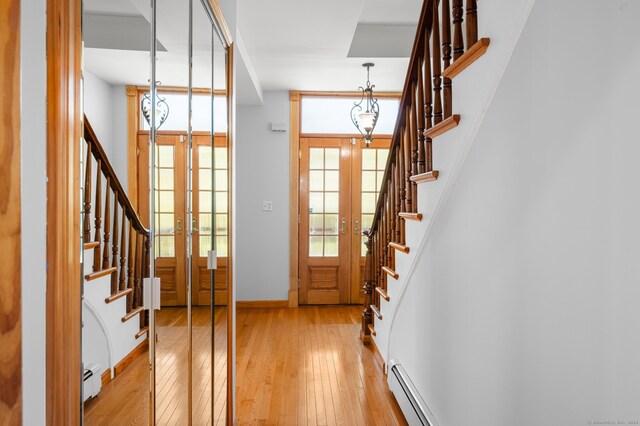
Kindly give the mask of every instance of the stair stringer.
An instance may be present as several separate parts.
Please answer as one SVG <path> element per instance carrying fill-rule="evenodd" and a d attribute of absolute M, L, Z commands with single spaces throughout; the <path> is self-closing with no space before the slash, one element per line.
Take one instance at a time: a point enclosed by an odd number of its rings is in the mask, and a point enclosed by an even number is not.
<path fill-rule="evenodd" d="M 110 365 L 101 365 L 101 372 L 111 368 L 113 378 L 113 368 L 141 343 L 146 339 L 146 334 L 136 339 L 135 335 L 140 329 L 139 314 L 123 323 L 120 319 L 126 315 L 126 296 L 107 304 L 104 299 L 110 296 L 111 276 L 109 275 L 90 281 L 84 281 L 84 302 L 89 304 L 93 309 L 93 314 L 98 318 L 98 322 L 105 331 L 108 344 Z M 91 273 L 93 261 L 93 249 L 84 250 L 84 275 Z M 83 327 L 89 327 L 91 324 L 83 322 Z M 83 360 L 84 365 L 93 360 Z M 83 339 L 83 354 L 85 349 L 84 347 L 86 342 Z"/>

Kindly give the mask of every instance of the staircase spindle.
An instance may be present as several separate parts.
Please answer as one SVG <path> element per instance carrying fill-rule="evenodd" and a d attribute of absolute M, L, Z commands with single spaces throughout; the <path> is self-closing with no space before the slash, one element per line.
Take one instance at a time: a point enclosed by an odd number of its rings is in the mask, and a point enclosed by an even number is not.
<path fill-rule="evenodd" d="M 442 111 L 441 88 L 442 79 L 441 78 L 441 66 L 440 33 L 440 29 L 438 13 L 438 2 L 435 0 L 433 2 L 433 19 L 432 40 L 433 60 L 432 58 L 433 76 L 433 113 L 434 125 L 435 125 L 441 122 L 443 117 Z"/>
<path fill-rule="evenodd" d="M 104 243 L 102 259 L 102 264 L 101 269 L 105 269 L 109 268 L 110 252 L 110 246 L 109 248 L 110 240 L 111 215 L 110 196 L 111 192 L 110 187 L 110 177 L 107 175 L 106 180 L 105 206 L 104 221 L 104 228 L 103 241 Z"/>
<path fill-rule="evenodd" d="M 417 85 L 416 108 L 415 107 L 417 123 L 417 173 L 420 174 L 425 172 L 424 141 L 425 137 L 424 134 L 425 129 L 424 92 L 424 87 L 423 80 L 424 76 L 423 71 L 423 62 L 419 60 L 420 64 L 418 68 Z"/>
<path fill-rule="evenodd" d="M 85 168 L 84 200 L 83 209 L 83 242 L 87 243 L 91 242 L 91 224 L 90 220 L 91 210 L 91 196 L 92 174 L 92 165 L 91 145 L 88 141 L 87 146 L 87 154 Z"/>
<path fill-rule="evenodd" d="M 447 69 L 451 62 L 452 47 L 451 46 L 451 30 L 450 26 L 451 22 L 449 0 L 442 0 L 442 51 L 443 69 Z M 444 119 L 449 118 L 452 114 L 452 83 L 450 78 L 445 77 L 443 80 L 443 91 Z"/>
<path fill-rule="evenodd" d="M 410 138 L 409 138 L 411 153 L 410 151 L 411 165 L 410 176 L 418 175 L 418 169 L 417 158 L 418 160 L 417 145 L 418 141 L 415 114 L 415 103 L 410 110 L 409 117 Z M 411 192 L 412 206 L 411 212 L 415 212 L 417 208 L 417 184 L 410 180 L 407 185 Z"/>
<path fill-rule="evenodd" d="M 477 0 L 467 0 L 466 3 L 466 50 L 469 50 L 478 40 L 477 15 Z"/>
<path fill-rule="evenodd" d="M 406 133 L 406 129 L 401 128 L 400 133 L 400 142 L 394 151 L 390 152 L 390 155 L 395 155 L 396 164 L 398 165 L 400 176 L 403 177 L 405 168 L 403 151 L 404 147 L 403 141 L 405 137 Z M 405 180 L 400 178 L 398 182 L 399 188 L 399 192 L 401 207 L 405 212 L 406 206 L 406 195 Z"/>
<path fill-rule="evenodd" d="M 372 239 L 371 230 L 365 230 L 362 234 L 367 236 L 365 243 L 366 248 L 363 286 L 364 298 L 364 309 L 362 313 L 362 318 L 361 339 L 366 343 L 370 334 L 368 325 L 372 323 L 372 311 L 371 309 L 373 288 L 372 269 L 373 268 L 372 259 L 373 255 L 372 250 Z"/>
<path fill-rule="evenodd" d="M 464 43 L 462 27 L 464 9 L 463 11 L 463 0 L 453 0 L 452 7 L 453 21 L 453 57 L 454 63 L 464 52 Z"/>
<path fill-rule="evenodd" d="M 399 213 L 401 210 L 401 202 L 399 196 L 397 193 L 398 182 L 400 181 L 397 164 L 393 164 L 391 169 L 392 173 L 393 183 L 394 181 L 393 187 L 397 189 L 395 190 L 394 207 L 394 219 L 396 223 L 394 241 L 401 243 L 403 237 L 404 231 L 402 222 L 400 218 Z"/>
<path fill-rule="evenodd" d="M 133 264 L 136 256 L 135 249 L 134 241 L 135 237 L 135 233 L 132 225 L 130 221 L 129 230 L 129 247 L 128 251 L 127 274 L 127 288 L 134 290 Z M 129 293 L 126 297 L 127 301 L 127 314 L 133 309 L 133 294 Z"/>
<path fill-rule="evenodd" d="M 412 183 L 410 179 L 411 177 L 411 152 L 410 141 L 411 137 L 410 120 L 410 113 L 409 106 L 406 106 L 404 113 L 404 127 L 405 131 L 403 141 L 403 156 L 402 160 L 404 164 L 405 196 L 405 206 L 403 210 L 405 212 L 413 212 L 412 188 L 411 190 Z"/>
<path fill-rule="evenodd" d="M 94 225 L 95 229 L 94 237 L 94 241 L 99 243 L 101 240 L 101 227 L 102 219 L 101 221 L 102 209 L 102 186 L 101 182 L 102 178 L 101 165 L 101 160 L 98 159 L 97 163 L 96 180 Z M 94 252 L 93 271 L 100 271 L 101 259 L 100 247 L 95 247 Z"/>
<path fill-rule="evenodd" d="M 135 243 L 134 276 L 133 281 L 134 281 L 133 286 L 134 290 L 133 295 L 133 300 L 132 304 L 134 309 L 137 309 L 140 305 L 140 274 L 142 257 L 139 234 L 136 229 L 134 233 Z"/>
<path fill-rule="evenodd" d="M 126 237 L 126 211 L 124 207 L 123 207 L 121 227 L 121 232 L 120 255 L 120 262 L 119 285 L 119 291 L 122 291 L 126 289 L 126 282 L 125 278 L 126 274 L 125 266 L 126 258 L 126 247 L 127 242 Z"/>
<path fill-rule="evenodd" d="M 116 268 L 116 272 L 111 275 L 111 296 L 118 292 L 118 275 L 117 271 L 118 261 L 118 241 L 119 237 L 118 230 L 118 212 L 119 208 L 118 199 L 118 193 L 114 191 L 114 198 L 113 221 L 113 240 L 112 253 L 111 266 Z"/>

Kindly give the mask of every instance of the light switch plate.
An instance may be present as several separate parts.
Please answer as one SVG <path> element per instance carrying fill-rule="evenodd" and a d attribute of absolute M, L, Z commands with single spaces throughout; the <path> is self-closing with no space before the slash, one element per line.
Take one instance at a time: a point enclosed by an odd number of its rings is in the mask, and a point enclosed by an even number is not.
<path fill-rule="evenodd" d="M 263 201 L 263 208 L 262 206 L 263 211 L 272 211 L 273 209 L 273 205 L 272 201 Z"/>

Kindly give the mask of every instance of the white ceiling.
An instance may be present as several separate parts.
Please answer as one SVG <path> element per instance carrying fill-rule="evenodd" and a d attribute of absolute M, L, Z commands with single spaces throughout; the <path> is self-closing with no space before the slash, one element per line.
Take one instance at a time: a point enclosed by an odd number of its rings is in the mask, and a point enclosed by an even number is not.
<path fill-rule="evenodd" d="M 238 104 L 261 104 L 263 90 L 355 90 L 365 82 L 365 72 L 361 66 L 363 62 L 374 61 L 376 65 L 371 71 L 371 81 L 378 91 L 401 91 L 404 80 L 413 33 L 423 0 L 237 0 L 237 70 Z M 84 0 L 85 15 L 110 22 L 122 33 L 109 37 L 108 31 L 95 34 L 85 50 L 85 68 L 112 84 L 149 84 L 149 51 L 143 47 L 149 43 L 133 40 L 140 38 L 141 25 L 134 29 L 132 23 L 150 20 L 149 0 Z M 187 15 L 186 0 L 158 0 L 158 40 L 167 51 L 158 53 L 158 79 L 165 85 L 185 86 L 187 82 Z M 208 85 L 210 68 L 209 46 L 210 34 L 205 15 L 199 11 L 200 2 L 195 2 L 194 84 L 201 87 Z M 216 88 L 223 88 L 223 50 L 218 48 L 215 62 Z M 85 27 L 85 33 L 93 29 Z M 127 37 L 133 41 L 126 44 Z"/>
<path fill-rule="evenodd" d="M 401 91 L 409 57 L 388 57 L 404 55 L 389 52 L 390 47 L 372 37 L 367 46 L 367 40 L 359 40 L 358 52 L 366 52 L 372 56 L 357 54 L 358 58 L 348 58 L 349 52 L 358 24 L 407 25 L 417 26 L 422 0 L 252 0 L 237 0 L 238 13 L 237 21 L 253 66 L 264 90 L 355 90 L 365 82 L 365 73 L 361 66 L 363 62 L 373 61 L 377 64 L 371 72 L 371 81 L 380 91 Z M 397 50 L 404 52 L 411 51 L 404 45 Z M 413 36 L 402 42 L 412 44 Z"/>

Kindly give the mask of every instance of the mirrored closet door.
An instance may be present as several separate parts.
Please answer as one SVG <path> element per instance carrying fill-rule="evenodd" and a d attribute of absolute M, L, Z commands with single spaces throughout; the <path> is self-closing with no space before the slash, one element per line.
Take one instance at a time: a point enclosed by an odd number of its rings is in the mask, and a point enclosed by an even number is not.
<path fill-rule="evenodd" d="M 232 310 L 227 309 L 231 286 L 229 270 L 230 222 L 228 78 L 230 40 L 222 34 L 220 17 L 208 0 L 155 0 L 151 2 L 84 0 L 83 40 L 84 44 L 85 165 L 83 220 L 85 270 L 83 309 L 84 423 L 95 424 L 228 424 L 230 384 L 226 377 L 232 363 L 228 348 Z M 145 286 L 150 287 L 149 277 L 161 278 L 156 300 L 160 309 L 147 309 L 154 296 L 145 299 Z"/>

